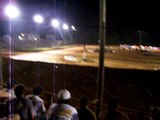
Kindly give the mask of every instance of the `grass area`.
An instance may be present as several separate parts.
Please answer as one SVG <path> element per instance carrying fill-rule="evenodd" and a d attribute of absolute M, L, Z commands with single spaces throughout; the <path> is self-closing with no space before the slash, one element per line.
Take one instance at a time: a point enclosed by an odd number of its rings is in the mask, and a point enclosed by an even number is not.
<path fill-rule="evenodd" d="M 42 47 L 44 48 L 25 48 L 17 51 L 23 51 L 34 52 L 39 51 L 52 50 L 54 48 L 45 47 L 47 48 Z"/>
<path fill-rule="evenodd" d="M 160 60 L 156 60 L 152 59 L 154 60 L 145 60 L 145 62 L 150 63 L 160 64 Z"/>
<path fill-rule="evenodd" d="M 28 48 L 18 49 L 14 51 L 21 52 L 36 52 L 39 51 L 37 52 L 50 50 L 57 49 L 55 50 L 59 49 L 63 49 L 68 47 L 72 47 L 70 46 L 56 46 L 52 47 L 44 47 L 32 48 Z"/>

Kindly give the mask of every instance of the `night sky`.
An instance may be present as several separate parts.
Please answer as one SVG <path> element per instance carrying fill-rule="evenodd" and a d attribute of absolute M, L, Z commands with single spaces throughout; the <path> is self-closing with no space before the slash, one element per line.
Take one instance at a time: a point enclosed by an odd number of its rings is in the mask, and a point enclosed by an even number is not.
<path fill-rule="evenodd" d="M 160 30 L 159 31 L 160 23 L 159 6 L 158 1 L 154 0 L 150 1 L 142 0 L 106 0 L 106 28 L 107 32 L 131 31 L 136 31 L 140 30 L 145 31 L 145 32 L 150 34 L 158 39 L 160 38 L 159 36 Z M 54 17 L 58 18 L 69 23 L 73 24 L 78 27 L 76 28 L 87 29 L 94 29 L 98 30 L 99 20 L 99 0 L 14 0 L 13 2 L 20 6 L 21 12 L 25 13 L 23 16 L 22 20 L 30 19 L 29 17 L 33 15 L 35 13 L 40 13 L 44 14 L 47 20 L 48 20 Z"/>
<path fill-rule="evenodd" d="M 132 29 L 137 30 L 135 29 L 146 30 L 157 31 L 159 28 L 159 21 L 158 23 L 159 19 L 160 21 L 159 14 L 158 10 L 159 12 L 158 4 L 155 3 L 155 1 L 136 0 L 131 0 L 127 1 L 123 0 L 117 1 L 119 0 L 110 0 L 110 2 L 108 2 L 108 16 L 112 19 L 108 19 L 112 22 L 111 23 L 115 24 L 115 28 L 118 27 L 121 29 Z"/>

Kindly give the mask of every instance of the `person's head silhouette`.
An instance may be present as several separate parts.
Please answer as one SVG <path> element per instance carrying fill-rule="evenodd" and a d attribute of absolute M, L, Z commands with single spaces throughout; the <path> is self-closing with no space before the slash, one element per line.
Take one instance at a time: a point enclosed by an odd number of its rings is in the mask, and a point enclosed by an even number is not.
<path fill-rule="evenodd" d="M 108 110 L 111 111 L 115 111 L 117 108 L 119 103 L 117 98 L 111 98 L 113 97 L 109 98 L 108 106 Z"/>
<path fill-rule="evenodd" d="M 80 106 L 84 108 L 85 107 L 88 105 L 88 98 L 85 96 L 81 98 L 80 101 Z"/>

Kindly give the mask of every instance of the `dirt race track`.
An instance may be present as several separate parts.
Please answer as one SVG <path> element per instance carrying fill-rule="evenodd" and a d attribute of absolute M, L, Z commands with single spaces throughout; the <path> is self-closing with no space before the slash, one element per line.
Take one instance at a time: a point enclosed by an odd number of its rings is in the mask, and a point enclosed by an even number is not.
<path fill-rule="evenodd" d="M 88 45 L 89 46 L 86 45 L 85 49 L 85 53 L 83 46 L 67 46 L 62 49 L 62 48 L 55 49 L 48 51 L 39 52 L 33 53 L 28 53 L 12 56 L 12 58 L 16 60 L 35 61 L 51 63 L 63 64 L 74 65 L 97 67 L 98 67 L 99 57 L 98 59 L 99 54 L 99 50 L 98 46 Z M 105 57 L 104 62 L 106 67 L 115 68 L 130 69 L 149 70 L 159 70 L 160 68 L 160 52 L 153 52 L 135 51 L 131 51 L 119 50 L 118 46 L 107 46 L 108 52 L 105 53 Z M 111 50 L 114 50 L 114 52 L 111 52 Z"/>
<path fill-rule="evenodd" d="M 3 64 L 3 75 L 4 81 L 7 81 L 10 76 L 18 82 L 23 83 L 30 88 L 34 87 L 38 85 L 42 87 L 44 92 L 53 96 L 52 100 L 55 101 L 56 97 L 55 95 L 59 89 L 66 88 L 71 92 L 73 99 L 73 103 L 77 106 L 76 100 L 78 101 L 80 97 L 85 95 L 89 97 L 90 100 L 94 100 L 96 98 L 97 86 L 98 60 L 99 53 L 98 46 L 92 46 L 87 45 L 84 53 L 84 46 L 66 46 L 62 48 L 57 48 L 49 51 L 35 52 L 13 52 L 12 59 L 11 61 L 7 56 L 4 51 L 2 60 Z M 119 98 L 121 104 L 121 108 L 129 114 L 134 119 L 136 115 L 139 111 L 144 112 L 147 116 L 152 105 L 159 105 L 160 96 L 159 92 L 160 88 L 158 84 L 159 83 L 160 65 L 160 52 L 129 51 L 119 50 L 117 46 L 108 46 L 109 51 L 105 53 L 105 76 L 104 89 L 103 102 L 105 107 L 108 96 L 114 96 Z M 46 104 L 48 103 L 50 96 L 48 97 L 45 96 Z M 8 68 L 8 66 L 12 66 L 11 72 Z"/>

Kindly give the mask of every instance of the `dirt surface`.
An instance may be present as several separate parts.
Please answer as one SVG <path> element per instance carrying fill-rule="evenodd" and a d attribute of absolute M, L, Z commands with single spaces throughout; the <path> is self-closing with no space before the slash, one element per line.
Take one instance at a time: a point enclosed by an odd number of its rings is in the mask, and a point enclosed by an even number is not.
<path fill-rule="evenodd" d="M 16 53 L 16 52 L 13 54 L 19 54 L 17 55 L 13 55 L 12 58 L 12 59 L 19 60 L 32 61 L 36 61 L 50 63 L 65 64 L 72 65 L 89 66 L 98 67 L 99 57 L 99 47 L 97 46 L 86 45 L 85 49 L 85 51 L 83 46 L 68 46 L 64 48 L 55 49 L 48 51 L 29 53 Z M 106 52 L 105 53 L 105 57 L 104 61 L 105 67 L 115 68 L 128 69 L 148 70 L 160 70 L 160 52 L 155 52 L 135 51 L 131 51 L 119 50 L 119 47 L 117 46 L 107 46 L 105 47 L 109 50 Z"/>

